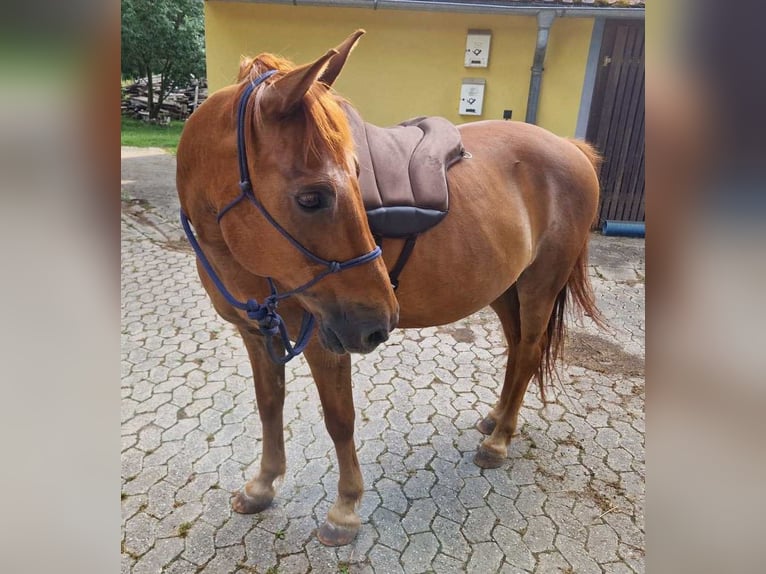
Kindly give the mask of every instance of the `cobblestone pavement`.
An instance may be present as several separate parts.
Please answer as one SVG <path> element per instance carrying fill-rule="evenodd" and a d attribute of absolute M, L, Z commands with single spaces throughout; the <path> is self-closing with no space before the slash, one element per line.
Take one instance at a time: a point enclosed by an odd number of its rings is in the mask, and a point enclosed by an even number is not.
<path fill-rule="evenodd" d="M 324 548 L 314 536 L 336 495 L 337 469 L 331 441 L 323 425 L 317 393 L 302 357 L 288 364 L 285 421 L 288 470 L 272 507 L 257 515 L 238 515 L 230 509 L 230 497 L 257 469 L 261 435 L 247 355 L 233 328 L 216 315 L 196 276 L 193 255 L 178 239 L 178 227 L 155 201 L 140 197 L 141 181 L 123 185 L 122 250 L 122 573 L 179 573 L 424 572 L 514 573 L 523 572 L 627 573 L 644 571 L 644 289 L 643 240 L 594 237 L 592 275 L 599 305 L 613 329 L 605 334 L 588 325 L 574 326 L 560 379 L 543 407 L 536 386 L 530 385 L 521 414 L 521 426 L 502 468 L 482 471 L 471 462 L 481 437 L 473 424 L 488 412 L 499 391 L 505 365 L 503 333 L 492 311 L 485 311 L 446 327 L 396 331 L 377 351 L 354 360 L 353 381 L 357 413 L 356 441 L 366 489 L 359 509 L 363 525 L 354 543 L 342 548 Z"/>

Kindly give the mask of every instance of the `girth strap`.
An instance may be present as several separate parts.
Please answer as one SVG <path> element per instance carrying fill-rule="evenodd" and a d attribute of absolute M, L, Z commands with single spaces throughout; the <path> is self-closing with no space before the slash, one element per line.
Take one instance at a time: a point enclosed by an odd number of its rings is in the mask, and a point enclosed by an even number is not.
<path fill-rule="evenodd" d="M 409 259 L 414 248 L 418 235 L 411 235 L 406 238 L 405 243 L 399 256 L 393 268 L 389 273 L 389 277 L 392 287 L 396 291 L 399 285 L 399 276 Z"/>

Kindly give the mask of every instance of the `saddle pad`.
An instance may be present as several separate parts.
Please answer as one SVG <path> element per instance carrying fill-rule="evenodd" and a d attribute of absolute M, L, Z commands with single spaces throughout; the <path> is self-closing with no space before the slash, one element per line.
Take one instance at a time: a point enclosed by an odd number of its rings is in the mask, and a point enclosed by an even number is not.
<path fill-rule="evenodd" d="M 446 174 L 448 168 L 461 158 L 464 151 L 459 132 L 453 124 L 441 117 L 417 117 L 390 128 L 381 128 L 365 122 L 353 108 L 346 105 L 345 109 L 357 148 L 357 155 L 360 166 L 359 182 L 370 227 L 374 235 L 381 237 L 404 237 L 424 232 L 440 222 L 448 213 L 449 201 Z"/>

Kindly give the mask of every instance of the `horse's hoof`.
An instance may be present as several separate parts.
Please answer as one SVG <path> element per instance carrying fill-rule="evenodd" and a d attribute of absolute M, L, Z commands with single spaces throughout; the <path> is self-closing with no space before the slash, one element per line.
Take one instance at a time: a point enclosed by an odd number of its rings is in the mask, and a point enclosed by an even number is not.
<path fill-rule="evenodd" d="M 495 420 L 488 416 L 484 418 L 477 422 L 476 427 L 482 434 L 487 435 L 491 435 L 495 428 L 497 424 Z"/>
<path fill-rule="evenodd" d="M 474 463 L 478 466 L 485 469 L 497 468 L 501 466 L 505 460 L 506 456 L 497 454 L 480 445 L 474 458 Z"/>
<path fill-rule="evenodd" d="M 326 520 L 323 525 L 317 530 L 317 538 L 323 545 L 330 546 L 341 546 L 349 544 L 356 536 L 359 530 L 359 526 L 353 527 L 346 527 L 335 525 Z"/>
<path fill-rule="evenodd" d="M 242 514 L 251 514 L 261 512 L 270 506 L 273 500 L 273 496 L 260 495 L 255 497 L 250 496 L 245 493 L 244 489 L 235 494 L 232 500 L 232 507 L 235 512 Z"/>

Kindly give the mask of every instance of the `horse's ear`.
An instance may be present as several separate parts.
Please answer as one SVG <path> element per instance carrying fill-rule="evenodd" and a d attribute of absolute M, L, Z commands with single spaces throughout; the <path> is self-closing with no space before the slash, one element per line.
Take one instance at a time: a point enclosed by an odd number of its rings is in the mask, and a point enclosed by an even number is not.
<path fill-rule="evenodd" d="M 312 63 L 301 66 L 291 71 L 268 87 L 264 92 L 261 101 L 262 110 L 267 114 L 278 117 L 284 117 L 292 113 L 302 101 L 305 94 L 324 71 L 331 59 L 338 53 L 333 49 Z"/>
<path fill-rule="evenodd" d="M 319 78 L 319 81 L 331 86 L 339 75 L 350 53 L 354 49 L 360 38 L 366 31 L 362 29 L 358 29 L 339 45 L 334 49 L 338 52 L 331 60 L 325 70 Z"/>

